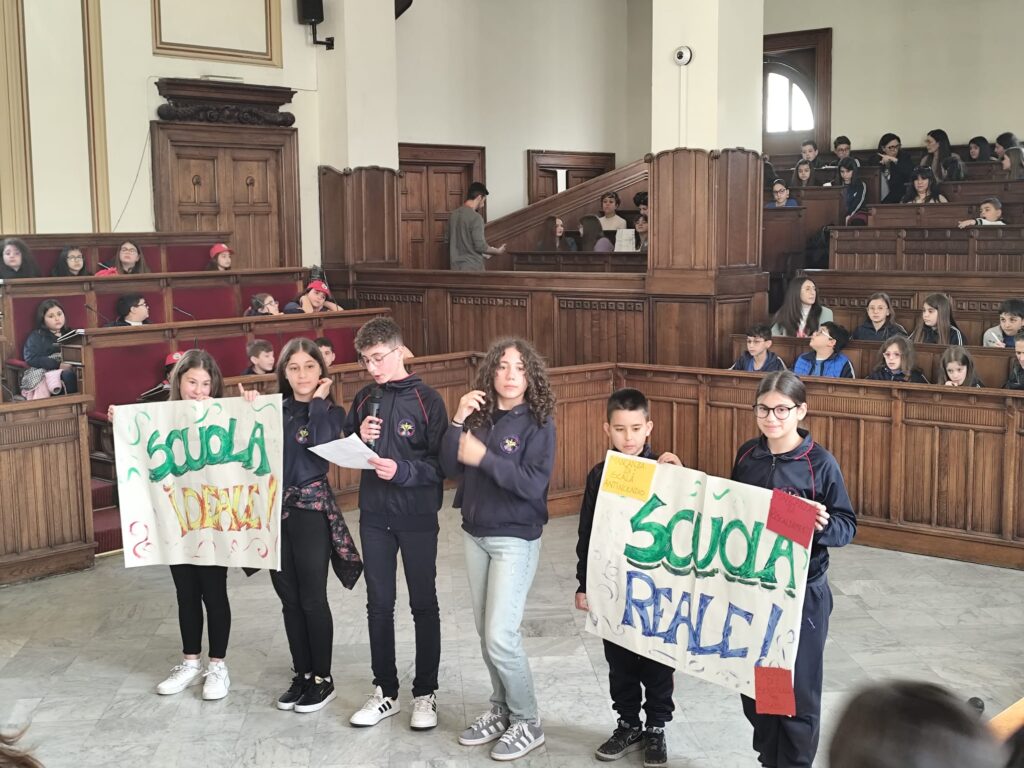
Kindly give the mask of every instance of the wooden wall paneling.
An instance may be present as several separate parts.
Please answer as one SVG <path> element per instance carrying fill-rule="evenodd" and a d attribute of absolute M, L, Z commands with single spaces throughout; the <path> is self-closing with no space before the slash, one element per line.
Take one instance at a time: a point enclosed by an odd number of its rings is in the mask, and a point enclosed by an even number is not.
<path fill-rule="evenodd" d="M 584 182 L 565 191 L 539 201 L 512 213 L 489 222 L 485 228 L 485 236 L 489 244 L 499 246 L 504 243 L 511 252 L 536 250 L 544 235 L 544 222 L 550 216 L 559 216 L 569 231 L 577 228 L 580 217 L 587 214 L 600 215 L 600 196 L 607 191 L 616 191 L 624 201 L 631 201 L 635 192 L 648 191 L 648 164 L 643 160 L 639 160 Z M 512 269 L 511 256 L 492 258 L 488 265 L 488 270 Z"/>
<path fill-rule="evenodd" d="M 553 298 L 557 305 L 555 313 L 554 356 L 555 365 L 570 365 L 631 360 L 644 361 L 649 359 L 648 342 L 649 304 L 645 299 L 627 300 L 602 298 L 579 295 L 556 294 Z"/>
<path fill-rule="evenodd" d="M 712 154 L 712 162 L 717 171 L 712 182 L 716 194 L 715 241 L 712 245 L 712 257 L 716 266 L 725 268 L 742 267 L 756 268 L 760 266 L 763 206 L 761 199 L 763 184 L 763 164 L 756 153 L 733 150 Z"/>
<path fill-rule="evenodd" d="M 0 496 L 0 585 L 91 567 L 94 555 L 91 496 L 89 492 L 86 414 L 92 399 L 82 394 L 36 401 L 0 405 L 0 483 L 6 492 Z"/>
<path fill-rule="evenodd" d="M 661 365 L 683 365 L 684 361 L 709 360 L 713 343 L 710 337 L 712 323 L 709 299 L 694 297 L 652 297 L 653 310 L 652 329 L 653 341 L 651 362 Z"/>
<path fill-rule="evenodd" d="M 1024 272 L 1024 226 L 985 227 L 961 230 L 954 226 L 921 228 L 888 227 L 882 228 L 853 227 L 833 229 L 830 234 L 830 266 L 833 270 L 850 271 L 955 272 Z"/>
<path fill-rule="evenodd" d="M 511 336 L 529 338 L 531 295 L 527 293 L 467 291 L 451 290 L 448 295 L 450 319 L 448 326 L 449 340 L 448 346 L 450 351 L 486 350 L 498 339 Z"/>
<path fill-rule="evenodd" d="M 607 173 L 615 168 L 615 153 L 539 150 L 527 150 L 527 183 L 528 205 L 557 193 L 557 170 L 566 170 L 566 188 L 568 189 L 597 176 Z M 623 201 L 623 208 L 632 207 L 631 201 Z"/>
<path fill-rule="evenodd" d="M 1004 496 L 1007 502 L 1002 508 L 1004 539 L 1024 542 L 1024 515 L 1014 513 L 1024 508 L 1024 484 L 1019 477 L 1019 468 L 1021 464 L 1021 446 L 1024 442 L 1024 408 L 1016 400 L 1011 406 L 1011 416 L 1006 437 L 1006 444 L 1003 451 L 1003 473 L 1006 492 Z"/>
<path fill-rule="evenodd" d="M 761 258 L 761 267 L 764 271 L 787 274 L 791 269 L 804 267 L 802 258 L 806 242 L 804 221 L 806 214 L 806 209 L 802 207 L 775 208 L 765 209 L 763 215 Z"/>
<path fill-rule="evenodd" d="M 978 202 L 950 202 L 948 203 L 888 205 L 868 207 L 868 225 L 874 227 L 948 227 L 959 220 L 977 217 Z M 1008 225 L 1024 225 L 1024 202 L 1003 202 L 1003 221 Z"/>
<path fill-rule="evenodd" d="M 388 290 L 382 289 L 359 289 L 355 291 L 355 296 L 360 306 L 373 307 L 388 307 L 391 311 L 391 316 L 403 331 L 403 338 L 414 354 L 422 354 L 429 348 L 427 335 L 428 327 L 424 291 L 406 290 Z"/>
<path fill-rule="evenodd" d="M 226 230 L 234 233 L 233 245 L 247 267 L 297 266 L 301 264 L 299 209 L 297 133 L 292 128 L 153 122 L 151 126 L 155 219 L 156 229 L 161 231 Z"/>
<path fill-rule="evenodd" d="M 401 259 L 404 268 L 413 269 L 427 269 L 428 219 L 427 166 L 409 166 L 402 169 L 401 178 L 401 229 L 400 233 L 402 250 Z"/>
<path fill-rule="evenodd" d="M 1024 203 L 1024 182 L 1020 181 L 984 179 L 986 180 L 969 180 L 957 182 L 943 182 L 942 187 L 942 192 L 950 202 L 958 202 L 979 203 L 988 197 L 997 197 L 1003 204 L 1010 203 Z"/>
<path fill-rule="evenodd" d="M 805 236 L 809 238 L 815 235 L 823 228 L 829 226 L 836 226 L 843 223 L 845 212 L 845 208 L 841 189 L 836 187 L 792 187 L 791 196 L 799 202 L 806 210 L 804 225 Z"/>

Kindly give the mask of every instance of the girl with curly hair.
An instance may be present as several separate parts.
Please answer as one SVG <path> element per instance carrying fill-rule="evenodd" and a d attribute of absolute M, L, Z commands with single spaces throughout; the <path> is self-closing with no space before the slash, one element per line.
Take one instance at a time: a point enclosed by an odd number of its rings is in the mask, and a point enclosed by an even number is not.
<path fill-rule="evenodd" d="M 490 753 L 497 760 L 511 760 L 522 756 L 544 743 L 532 675 L 522 642 L 520 627 L 528 593 L 538 565 L 541 532 L 548 519 L 546 499 L 555 456 L 554 398 L 543 361 L 530 344 L 520 339 L 505 339 L 492 346 L 480 368 L 476 388 L 462 397 L 442 443 L 440 462 L 447 478 L 461 478 L 454 505 L 462 510 L 465 552 L 474 616 L 484 660 L 492 681 L 491 708 L 476 719 L 458 738 L 467 747 L 499 740 Z"/>

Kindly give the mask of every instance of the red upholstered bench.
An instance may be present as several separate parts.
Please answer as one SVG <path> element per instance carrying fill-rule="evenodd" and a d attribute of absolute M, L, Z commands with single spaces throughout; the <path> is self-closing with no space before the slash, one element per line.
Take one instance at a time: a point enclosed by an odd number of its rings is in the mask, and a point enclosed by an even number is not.
<path fill-rule="evenodd" d="M 242 315 L 242 309 L 237 306 L 234 288 L 228 284 L 219 286 L 185 287 L 176 287 L 173 292 L 173 321 L 186 320 L 190 314 L 198 320 L 238 317 Z M 174 311 L 174 307 L 184 311 Z"/>
<path fill-rule="evenodd" d="M 165 304 L 163 292 L 158 290 L 139 290 L 134 286 L 125 285 L 122 291 L 105 291 L 96 295 L 96 308 L 100 316 L 95 320 L 98 326 L 105 326 L 109 322 L 117 321 L 118 316 L 116 305 L 117 299 L 124 294 L 133 292 L 138 293 L 146 300 L 149 307 L 149 323 L 162 323 L 165 319 Z M 189 318 L 180 317 L 175 320 L 185 320 Z"/>
<path fill-rule="evenodd" d="M 216 243 L 212 241 L 208 244 L 170 245 L 165 245 L 166 263 L 166 272 L 200 271 L 205 270 L 210 261 L 209 250 Z"/>
<path fill-rule="evenodd" d="M 137 344 L 130 347 L 100 347 L 93 350 L 93 358 L 96 371 L 96 385 L 94 413 L 98 418 L 105 419 L 109 404 L 134 404 L 139 395 L 163 380 L 164 362 L 168 351 L 167 342 Z"/>

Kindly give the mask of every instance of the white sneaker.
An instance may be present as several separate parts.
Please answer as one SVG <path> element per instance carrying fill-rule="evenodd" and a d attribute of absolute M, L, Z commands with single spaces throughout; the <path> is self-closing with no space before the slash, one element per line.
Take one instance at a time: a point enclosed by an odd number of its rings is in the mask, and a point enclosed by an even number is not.
<path fill-rule="evenodd" d="M 225 662 L 221 661 L 219 662 L 210 662 L 206 672 L 202 695 L 203 700 L 218 700 L 227 696 L 230 686 L 230 680 L 227 667 Z"/>
<path fill-rule="evenodd" d="M 424 696 L 413 697 L 413 710 L 410 722 L 410 727 L 415 730 L 425 730 L 435 728 L 438 724 L 436 696 L 432 693 Z"/>
<path fill-rule="evenodd" d="M 157 692 L 162 695 L 177 694 L 189 687 L 202 681 L 203 673 L 199 660 L 185 660 L 180 664 L 175 666 L 168 677 L 157 686 Z"/>
<path fill-rule="evenodd" d="M 351 716 L 350 723 L 358 727 L 367 727 L 375 725 L 385 718 L 397 714 L 400 710 L 400 705 L 397 699 L 384 696 L 380 686 L 376 686 L 374 691 L 362 708 Z"/>

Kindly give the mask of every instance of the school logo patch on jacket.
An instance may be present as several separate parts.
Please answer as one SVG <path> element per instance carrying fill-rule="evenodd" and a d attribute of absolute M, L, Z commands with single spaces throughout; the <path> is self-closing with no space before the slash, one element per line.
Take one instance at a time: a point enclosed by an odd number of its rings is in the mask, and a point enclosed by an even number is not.
<path fill-rule="evenodd" d="M 502 439 L 500 444 L 501 450 L 507 454 L 512 454 L 519 450 L 521 446 L 521 438 L 517 435 L 511 435 Z"/>
<path fill-rule="evenodd" d="M 402 437 L 410 438 L 416 433 L 415 424 L 409 419 L 403 418 L 398 421 L 396 428 L 397 434 Z"/>

